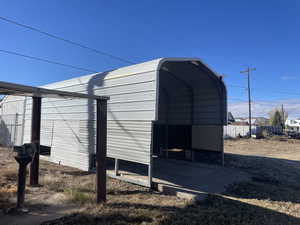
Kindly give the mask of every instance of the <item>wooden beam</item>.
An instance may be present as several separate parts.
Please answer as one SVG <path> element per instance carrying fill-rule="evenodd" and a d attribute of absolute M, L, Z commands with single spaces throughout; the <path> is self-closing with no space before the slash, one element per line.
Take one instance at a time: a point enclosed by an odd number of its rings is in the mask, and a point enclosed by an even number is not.
<path fill-rule="evenodd" d="M 101 203 L 106 201 L 106 163 L 107 141 L 107 101 L 105 100 L 97 100 L 97 121 L 96 148 L 96 180 L 97 194 L 96 199 L 97 203 Z"/>
<path fill-rule="evenodd" d="M 41 98 L 39 97 L 33 97 L 32 109 L 31 128 L 31 143 L 35 145 L 35 152 L 34 152 L 32 161 L 30 165 L 30 185 L 35 186 L 39 184 L 39 164 L 40 144 L 40 140 L 41 120 Z"/>

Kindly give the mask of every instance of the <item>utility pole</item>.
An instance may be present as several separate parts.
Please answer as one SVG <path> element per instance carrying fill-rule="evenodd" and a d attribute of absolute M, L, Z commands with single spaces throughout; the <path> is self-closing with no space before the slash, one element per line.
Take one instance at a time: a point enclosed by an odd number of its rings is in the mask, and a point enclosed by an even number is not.
<path fill-rule="evenodd" d="M 285 116 L 283 104 L 282 103 L 281 109 L 282 113 L 281 117 L 282 115 L 282 130 L 284 133 L 285 127 Z"/>
<path fill-rule="evenodd" d="M 250 73 L 251 71 L 255 71 L 256 69 L 257 68 L 252 68 L 248 67 L 247 70 L 239 72 L 241 73 L 245 73 L 247 74 L 248 86 L 248 96 L 249 112 L 249 135 L 251 138 L 252 134 L 252 126 L 251 121 L 252 123 L 251 112 L 251 97 L 250 82 Z"/>

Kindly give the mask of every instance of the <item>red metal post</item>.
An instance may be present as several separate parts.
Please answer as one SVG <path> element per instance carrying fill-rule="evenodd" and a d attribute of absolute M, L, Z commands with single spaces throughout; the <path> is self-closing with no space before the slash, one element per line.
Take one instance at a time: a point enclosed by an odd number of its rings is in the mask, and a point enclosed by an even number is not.
<path fill-rule="evenodd" d="M 106 201 L 106 163 L 107 141 L 107 100 L 99 100 L 98 98 L 97 103 L 97 121 L 96 148 L 96 181 L 97 193 L 96 200 L 97 198 L 97 203 L 101 203 Z"/>
<path fill-rule="evenodd" d="M 33 97 L 32 109 L 31 128 L 31 143 L 35 144 L 36 147 L 35 152 L 33 155 L 33 157 L 32 161 L 30 165 L 30 185 L 34 186 L 39 184 L 39 163 L 40 143 L 40 138 L 41 118 L 41 97 Z"/>

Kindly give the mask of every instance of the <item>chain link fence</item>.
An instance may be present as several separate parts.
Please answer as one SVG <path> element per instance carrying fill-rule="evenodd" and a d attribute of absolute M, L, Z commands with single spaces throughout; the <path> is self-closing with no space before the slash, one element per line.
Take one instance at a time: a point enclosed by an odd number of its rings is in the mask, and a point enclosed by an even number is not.
<path fill-rule="evenodd" d="M 19 114 L 13 114 L 11 115 L 0 115 L 0 146 L 11 147 L 14 145 L 18 145 L 22 143 L 22 134 L 23 128 L 21 120 L 20 122 L 20 118 Z"/>

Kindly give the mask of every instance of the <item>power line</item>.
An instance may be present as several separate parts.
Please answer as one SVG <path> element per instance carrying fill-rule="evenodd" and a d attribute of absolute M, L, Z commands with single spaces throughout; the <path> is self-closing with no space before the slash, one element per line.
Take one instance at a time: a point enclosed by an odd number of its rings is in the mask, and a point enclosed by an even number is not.
<path fill-rule="evenodd" d="M 70 44 L 89 50 L 94 52 L 98 54 L 104 55 L 111 58 L 121 61 L 128 64 L 134 64 L 137 63 L 120 57 L 119 57 L 103 51 L 98 50 L 94 48 L 89 47 L 80 43 L 72 41 L 67 39 L 50 33 L 26 24 L 20 23 L 2 16 L 0 16 L 0 19 L 3 21 L 28 29 L 58 40 L 63 41 Z M 271 92 L 280 94 L 295 95 L 300 95 L 300 93 L 283 92 L 279 91 L 271 91 Z M 227 86 L 245 89 L 247 89 L 247 87 L 237 85 L 229 84 Z M 94 72 L 96 71 L 89 70 L 85 70 L 90 72 Z M 257 90 L 259 89 L 251 88 L 251 90 Z M 62 63 L 56 63 L 54 64 L 58 64 L 62 65 Z M 36 57 L 30 57 L 33 58 L 38 58 Z M 45 61 L 49 61 L 51 60 L 47 60 Z M 79 67 L 76 68 L 79 69 Z"/>
<path fill-rule="evenodd" d="M 26 55 L 21 53 L 0 49 L 0 52 L 2 52 L 4 53 L 18 56 L 31 59 L 40 61 L 52 64 L 54 64 L 58 65 L 75 69 L 90 72 L 95 73 L 99 72 L 94 70 L 93 70 L 68 64 L 61 63 L 59 62 L 46 59 L 33 56 Z"/>
<path fill-rule="evenodd" d="M 20 23 L 10 19 L 0 16 L 0 19 L 6 22 L 22 27 L 39 33 L 55 39 L 66 42 L 66 43 L 74 45 L 91 51 L 101 55 L 105 55 L 106 56 L 123 62 L 130 65 L 133 64 L 135 64 L 135 62 L 130 61 L 103 51 L 98 50 L 94 48 L 89 47 L 80 43 L 72 41 L 67 39 L 50 33 L 34 27 L 24 24 Z"/>
<path fill-rule="evenodd" d="M 290 95 L 300 95 L 300 93 L 291 92 L 279 91 L 274 90 L 270 90 L 269 92 L 277 94 Z M 227 84 L 226 86 L 231 87 L 245 89 L 247 90 L 247 87 L 243 86 L 235 85 L 231 84 Z M 265 91 L 266 90 L 262 90 L 257 88 L 251 88 L 251 90 L 261 91 Z"/>
<path fill-rule="evenodd" d="M 136 62 L 131 61 L 111 54 L 103 51 L 98 50 L 82 44 L 50 33 L 26 24 L 20 23 L 2 16 L 0 16 L 1 20 L 33 31 L 47 36 L 67 43 L 76 46 L 89 50 L 98 54 L 104 55 L 111 58 L 121 61 L 128 64 L 135 64 Z M 51 63 L 52 63 L 64 66 L 72 67 L 76 69 L 84 70 L 90 72 L 98 72 L 96 71 L 82 68 L 57 62 L 42 59 L 37 57 L 27 56 L 22 54 L 10 52 L 9 51 L 1 50 L 4 52 L 21 56 L 46 62 Z M 271 92 L 280 94 L 295 95 L 300 95 L 300 93 L 283 92 L 279 91 L 269 91 Z M 227 86 L 245 89 L 247 89 L 247 87 L 237 85 L 229 84 Z M 251 90 L 257 90 L 259 89 L 251 88 Z"/>

